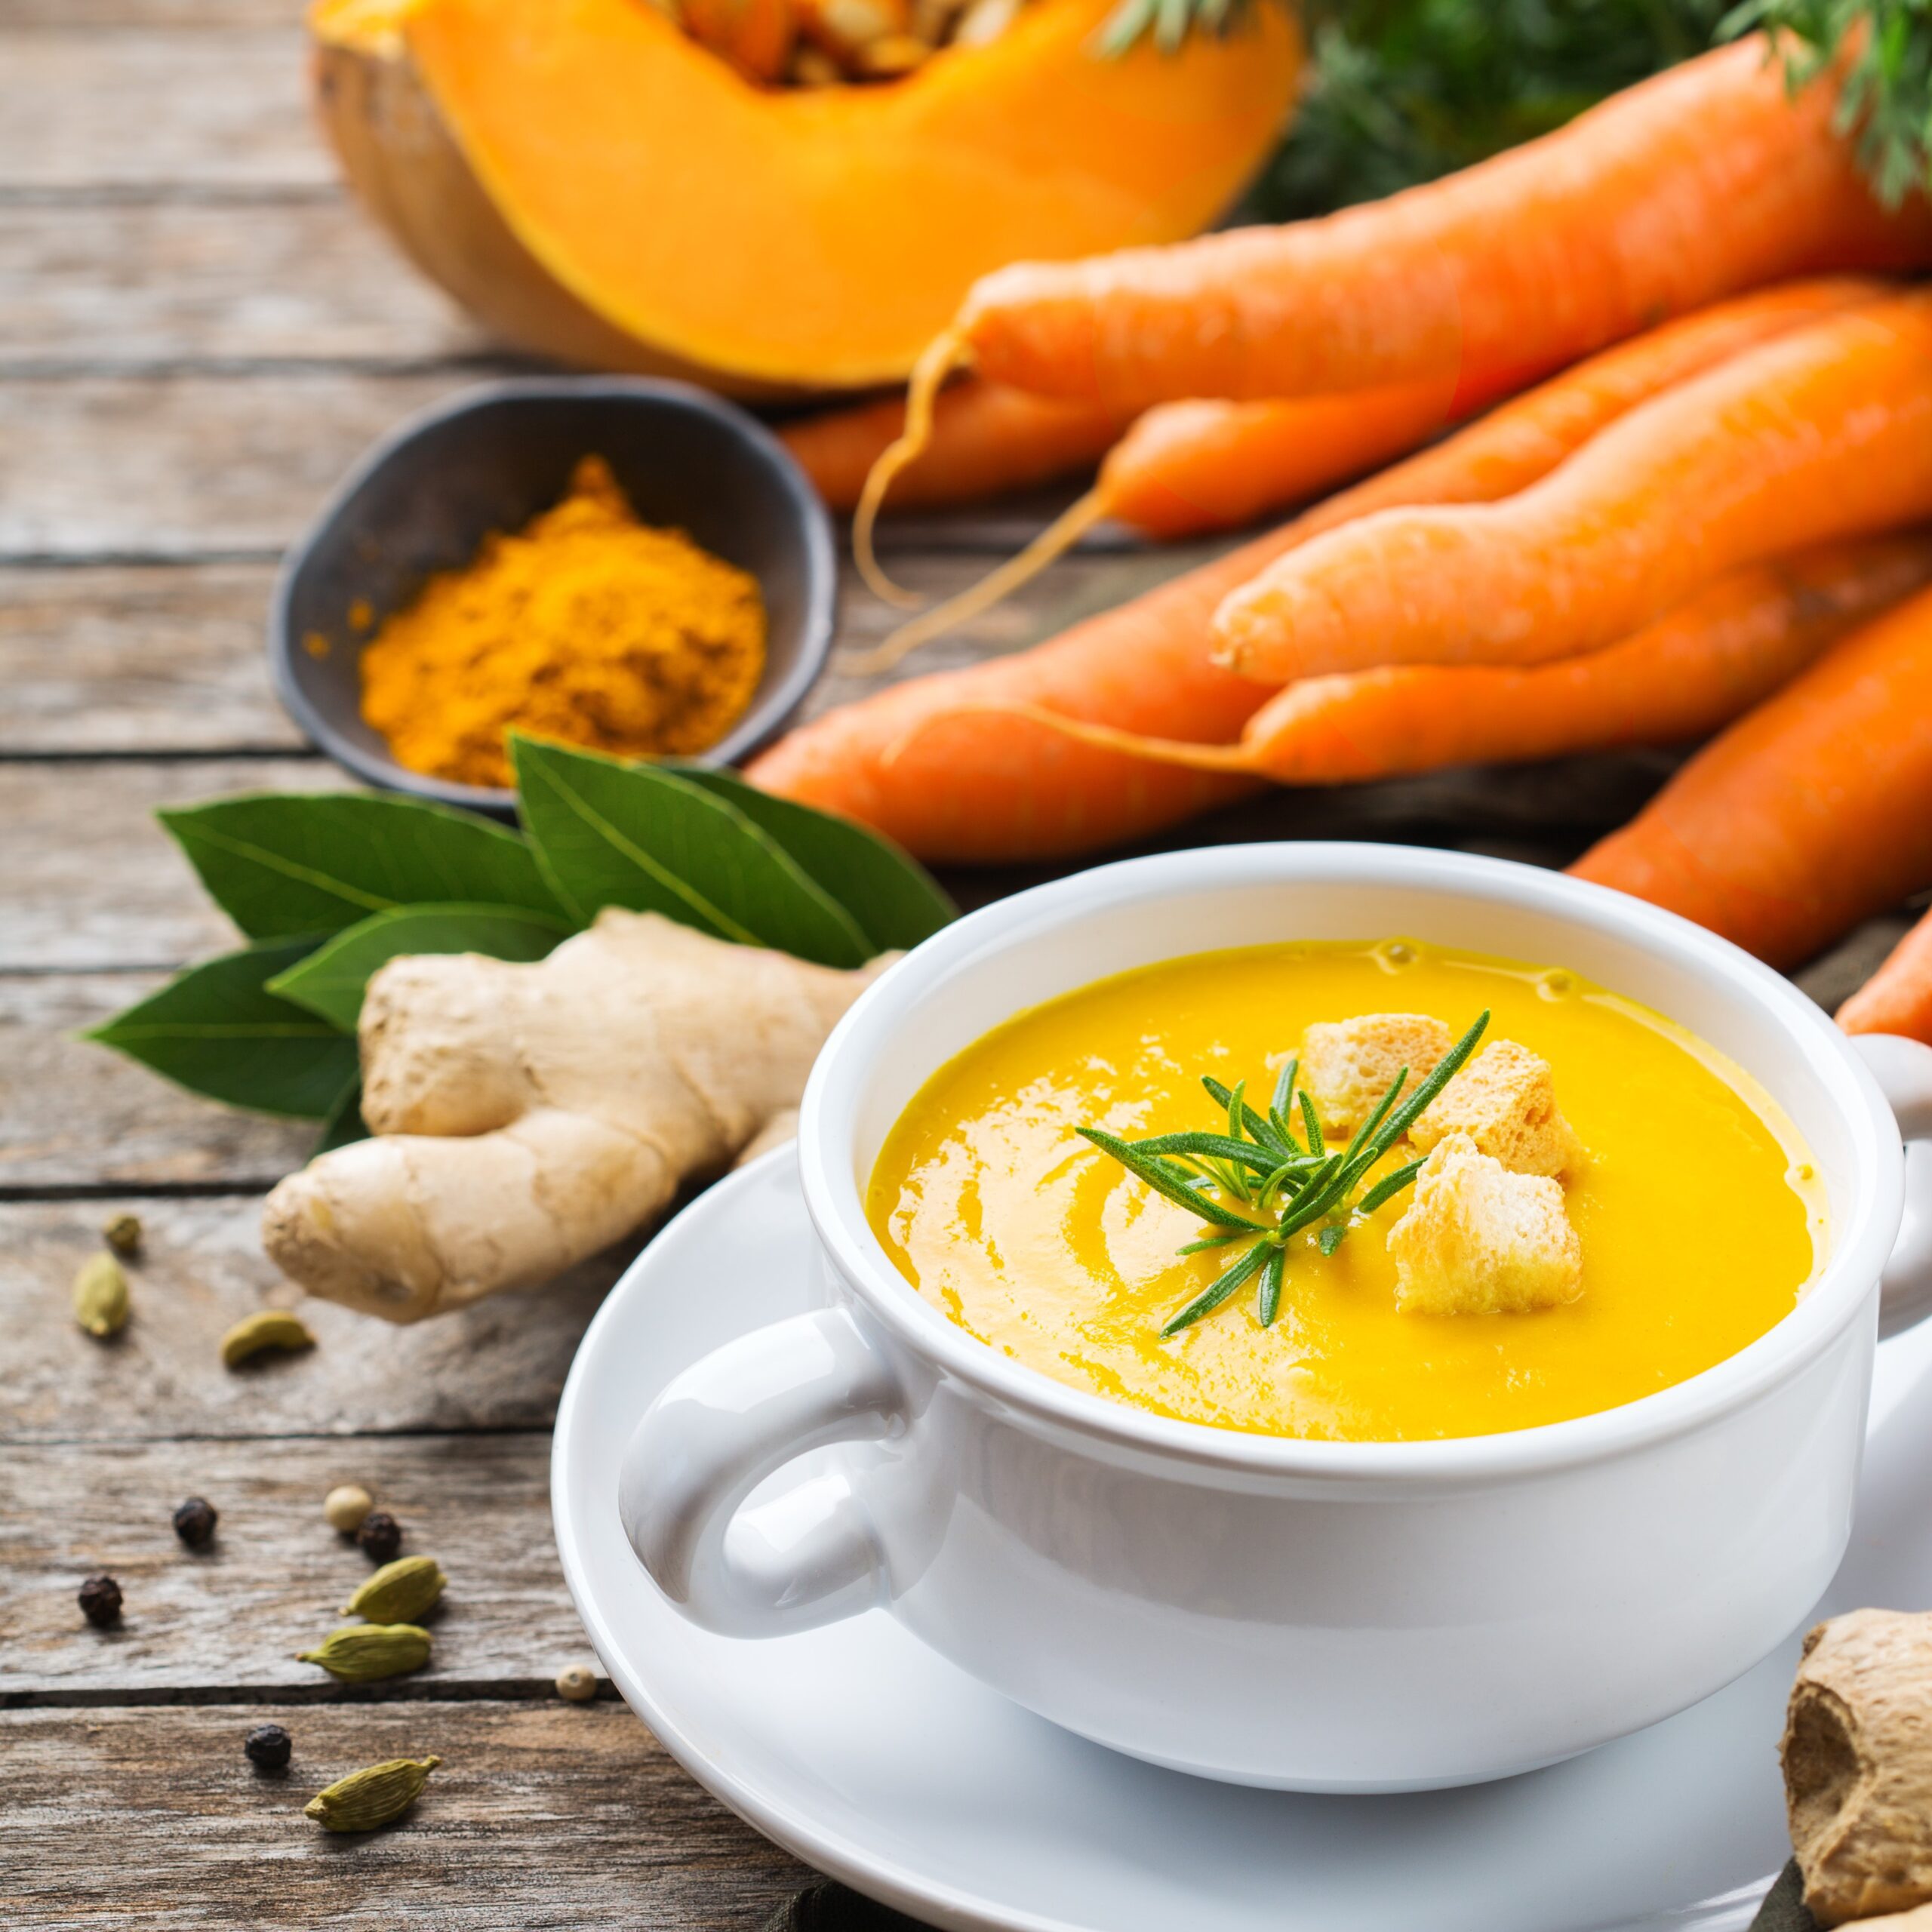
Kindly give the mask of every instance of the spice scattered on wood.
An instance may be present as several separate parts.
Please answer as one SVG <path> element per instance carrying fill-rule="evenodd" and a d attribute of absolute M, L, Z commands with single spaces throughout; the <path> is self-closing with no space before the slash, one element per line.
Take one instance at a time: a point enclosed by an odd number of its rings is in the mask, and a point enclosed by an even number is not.
<path fill-rule="evenodd" d="M 297 1660 L 315 1663 L 343 1681 L 351 1682 L 377 1681 L 418 1669 L 428 1661 L 432 1641 L 429 1632 L 415 1625 L 398 1623 L 389 1625 L 362 1624 L 339 1626 L 313 1650 L 297 1654 Z"/>
<path fill-rule="evenodd" d="M 75 1320 L 85 1331 L 99 1340 L 117 1334 L 125 1324 L 130 1312 L 130 1298 L 125 1273 L 112 1255 L 103 1252 L 89 1257 L 76 1273 L 72 1294 L 72 1304 Z"/>
<path fill-rule="evenodd" d="M 559 1672 L 554 1681 L 557 1694 L 565 1700 L 576 1703 L 587 1703 L 596 1698 L 598 1682 L 595 1672 L 580 1665 L 572 1665 Z"/>
<path fill-rule="evenodd" d="M 285 1769 L 290 1761 L 293 1743 L 288 1730 L 278 1724 L 269 1724 L 256 1727 L 248 1733 L 242 1744 L 245 1757 L 260 1770 L 274 1771 Z"/>
<path fill-rule="evenodd" d="M 432 1755 L 420 1760 L 398 1759 L 388 1761 L 352 1772 L 317 1794 L 304 1808 L 305 1814 L 332 1832 L 351 1832 L 374 1829 L 401 1816 L 420 1794 L 429 1773 L 441 1764 L 440 1758 Z"/>
<path fill-rule="evenodd" d="M 371 1514 L 374 1501 L 369 1492 L 360 1484 L 349 1484 L 332 1487 L 323 1501 L 323 1515 L 331 1527 L 346 1535 L 354 1536 Z"/>
<path fill-rule="evenodd" d="M 365 1516 L 355 1535 L 358 1546 L 374 1561 L 386 1564 L 397 1555 L 402 1538 L 402 1528 L 393 1515 L 386 1512 L 373 1511 Z"/>
<path fill-rule="evenodd" d="M 435 1558 L 415 1555 L 387 1562 L 367 1579 L 343 1607 L 343 1614 L 361 1617 L 377 1623 L 416 1623 L 439 1600 L 447 1580 Z"/>
<path fill-rule="evenodd" d="M 143 1230 L 140 1218 L 131 1213 L 124 1213 L 111 1217 L 102 1229 L 103 1237 L 109 1249 L 117 1256 L 126 1260 L 137 1256 L 142 1245 Z"/>
<path fill-rule="evenodd" d="M 110 1575 L 103 1574 L 88 1578 L 81 1586 L 76 1599 L 87 1620 L 97 1629 L 110 1629 L 121 1621 L 124 1596 L 118 1583 Z"/>
<path fill-rule="evenodd" d="M 173 1512 L 172 1524 L 179 1540 L 191 1549 L 204 1550 L 212 1543 L 218 1520 L 218 1511 L 205 1498 L 192 1496 L 180 1503 Z"/>
<path fill-rule="evenodd" d="M 298 1318 L 285 1311 L 270 1309 L 259 1312 L 236 1324 L 224 1334 L 220 1345 L 220 1358 L 225 1367 L 232 1369 L 268 1351 L 294 1352 L 314 1347 L 315 1337 Z"/>
<path fill-rule="evenodd" d="M 582 459 L 565 499 L 515 534 L 492 533 L 467 568 L 433 576 L 412 604 L 386 619 L 361 656 L 363 717 L 409 769 L 460 783 L 506 787 L 512 780 L 504 738 L 508 728 L 625 756 L 694 753 L 717 743 L 749 704 L 764 667 L 767 618 L 756 579 L 699 547 L 684 532 L 641 525 L 603 458 Z"/>

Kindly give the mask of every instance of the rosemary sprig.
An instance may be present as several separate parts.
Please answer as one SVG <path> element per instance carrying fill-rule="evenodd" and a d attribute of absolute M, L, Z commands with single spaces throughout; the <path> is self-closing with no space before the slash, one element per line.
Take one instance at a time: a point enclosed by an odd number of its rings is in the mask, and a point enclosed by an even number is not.
<path fill-rule="evenodd" d="M 1403 1067 L 1345 1146 L 1333 1152 L 1312 1096 L 1297 1086 L 1299 1062 L 1291 1057 L 1283 1067 L 1266 1118 L 1246 1103 L 1244 1081 L 1232 1088 L 1205 1075 L 1201 1085 L 1226 1115 L 1227 1131 L 1180 1131 L 1131 1142 L 1094 1128 L 1081 1127 L 1077 1131 L 1158 1192 L 1219 1230 L 1180 1248 L 1182 1256 L 1242 1244 L 1241 1251 L 1212 1284 L 1163 1324 L 1163 1338 L 1181 1332 L 1220 1306 L 1259 1274 L 1257 1315 L 1264 1327 L 1276 1320 L 1284 1283 L 1287 1243 L 1296 1233 L 1321 1222 L 1316 1244 L 1324 1257 L 1335 1252 L 1354 1218 L 1372 1212 L 1413 1183 L 1423 1162 L 1417 1159 L 1385 1175 L 1357 1200 L 1354 1191 L 1472 1055 L 1491 1017 L 1486 1009 L 1423 1081 L 1404 1096 L 1409 1069 Z M 1297 1105 L 1303 1137 L 1297 1137 L 1291 1118 Z"/>

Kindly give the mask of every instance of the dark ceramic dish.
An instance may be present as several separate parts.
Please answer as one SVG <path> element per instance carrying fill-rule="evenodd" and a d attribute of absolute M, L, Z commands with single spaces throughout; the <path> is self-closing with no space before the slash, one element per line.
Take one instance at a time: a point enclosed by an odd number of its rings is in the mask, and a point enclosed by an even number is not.
<path fill-rule="evenodd" d="M 326 752 L 372 784 L 499 814 L 512 808 L 511 792 L 438 781 L 402 768 L 359 715 L 358 653 L 368 633 L 351 627 L 351 605 L 365 601 L 375 623 L 409 600 L 430 573 L 465 565 L 489 531 L 516 529 L 561 498 L 576 462 L 588 453 L 605 457 L 644 522 L 685 529 L 698 543 L 758 577 L 768 615 L 768 663 L 752 704 L 732 732 L 697 761 L 720 765 L 738 760 L 780 731 L 821 671 L 832 640 L 837 572 L 829 519 L 811 485 L 784 448 L 745 411 L 688 386 L 645 380 L 554 378 L 509 381 L 478 388 L 415 417 L 374 448 L 350 474 L 285 565 L 272 601 L 268 645 L 278 692 L 299 726 Z"/>

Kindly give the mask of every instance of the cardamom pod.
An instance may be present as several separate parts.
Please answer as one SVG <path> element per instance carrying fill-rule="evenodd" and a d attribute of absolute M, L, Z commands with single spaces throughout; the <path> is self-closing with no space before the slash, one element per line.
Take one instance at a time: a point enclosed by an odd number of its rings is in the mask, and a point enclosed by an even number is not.
<path fill-rule="evenodd" d="M 384 1625 L 368 1623 L 338 1627 L 313 1651 L 297 1654 L 297 1660 L 315 1663 L 342 1681 L 356 1682 L 378 1681 L 417 1669 L 428 1660 L 432 1641 L 429 1632 L 408 1623 Z"/>
<path fill-rule="evenodd" d="M 297 1317 L 284 1310 L 267 1309 L 245 1318 L 226 1332 L 220 1344 L 220 1356 L 225 1367 L 233 1368 L 265 1350 L 300 1351 L 315 1346 L 315 1337 Z"/>
<path fill-rule="evenodd" d="M 143 1225 L 137 1217 L 128 1212 L 110 1217 L 102 1229 L 103 1237 L 109 1248 L 117 1255 L 125 1258 L 137 1256 L 142 1246 L 143 1236 Z"/>
<path fill-rule="evenodd" d="M 342 1609 L 344 1614 L 361 1616 L 372 1623 L 414 1624 L 438 1600 L 447 1580 L 434 1558 L 420 1555 L 399 1558 L 384 1564 L 368 1577 Z"/>
<path fill-rule="evenodd" d="M 89 1334 L 102 1340 L 115 1334 L 125 1325 L 131 1307 L 126 1275 L 112 1255 L 103 1252 L 94 1254 L 82 1264 L 74 1280 L 72 1298 L 72 1309 L 76 1322 Z"/>
<path fill-rule="evenodd" d="M 317 1794 L 304 1807 L 305 1814 L 333 1832 L 369 1831 L 392 1821 L 411 1806 L 423 1789 L 429 1773 L 440 1764 L 440 1758 L 432 1755 L 418 1760 L 401 1758 L 384 1761 L 352 1772 Z"/>

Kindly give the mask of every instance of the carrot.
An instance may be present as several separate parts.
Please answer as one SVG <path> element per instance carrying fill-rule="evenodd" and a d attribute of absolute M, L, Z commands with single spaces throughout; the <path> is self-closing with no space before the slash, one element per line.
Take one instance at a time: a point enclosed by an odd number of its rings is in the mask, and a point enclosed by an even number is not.
<path fill-rule="evenodd" d="M 1451 398 L 1440 385 L 1424 386 L 1282 403 L 1179 402 L 1160 405 L 1139 419 L 1105 457 L 1095 486 L 1022 552 L 969 589 L 901 628 L 876 650 L 856 657 L 852 668 L 875 672 L 991 606 L 1065 551 L 1103 518 L 1125 522 L 1147 536 L 1167 540 L 1217 528 L 1233 528 L 1422 443 L 1446 421 Z M 1885 285 L 1844 276 L 1793 283 L 1713 306 L 1611 349 L 1513 402 L 1388 477 L 1383 491 L 1337 499 L 1337 522 L 1389 504 L 1494 500 L 1536 480 L 1614 417 L 1666 387 L 1814 318 L 1878 297 Z"/>
<path fill-rule="evenodd" d="M 1691 918 L 1779 967 L 1797 964 L 1864 919 L 1932 881 L 1932 592 L 1922 592 L 1852 635 L 1694 756 L 1631 824 L 1601 841 L 1570 869 L 1576 876 L 1622 890 Z"/>
<path fill-rule="evenodd" d="M 1552 467 L 1604 422 L 1682 373 L 1694 350 L 1712 356 L 1750 321 L 1859 299 L 1863 286 L 1834 281 L 1763 294 L 1659 331 L 1566 374 L 1417 457 L 1324 502 L 1282 528 L 1029 651 L 958 672 L 913 680 L 835 709 L 791 734 L 753 762 L 748 775 L 765 787 L 875 826 L 923 858 L 984 863 L 1079 852 L 1136 837 L 1253 789 L 1238 776 L 1161 768 L 1118 752 L 1072 742 L 1051 726 L 979 715 L 1001 706 L 1028 706 L 1121 731 L 1217 743 L 1235 738 L 1269 691 L 1214 664 L 1209 653 L 1211 617 L 1223 597 L 1297 546 L 1358 515 L 1407 503 L 1477 500 L 1522 487 Z"/>
<path fill-rule="evenodd" d="M 1907 933 L 1864 986 L 1841 1006 L 1836 1016 L 1839 1026 L 1848 1033 L 1889 1033 L 1902 1035 L 1932 1045 L 1932 914 L 1927 915 Z"/>
<path fill-rule="evenodd" d="M 1038 397 L 998 385 L 971 379 L 949 388 L 937 398 L 931 445 L 894 487 L 894 508 L 909 509 L 954 505 L 1032 487 L 1089 467 L 1120 436 L 1125 420 L 1091 403 Z M 817 414 L 783 424 L 777 432 L 832 510 L 848 512 L 857 505 L 869 471 L 904 428 L 904 398 L 894 396 Z"/>
<path fill-rule="evenodd" d="M 1730 721 L 1789 679 L 1856 626 L 1932 580 L 1932 532 L 1824 548 L 1736 572 L 1622 643 L 1595 654 L 1530 668 L 1401 666 L 1318 677 L 1285 686 L 1251 717 L 1238 744 L 1220 745 L 1149 738 L 1056 718 L 1035 706 L 1017 714 L 1092 745 L 1197 771 L 1247 774 L 1281 783 L 1315 785 L 1379 779 L 1461 764 L 1528 761 L 1629 746 L 1671 744 L 1704 736 Z"/>
<path fill-rule="evenodd" d="M 1605 647 L 1730 568 L 1817 542 L 1897 527 L 1932 515 L 1932 295 L 1912 294 L 1829 317 L 1760 346 L 1634 408 L 1534 485 L 1501 503 L 1407 509 L 1357 521 L 1280 561 L 1225 602 L 1215 617 L 1219 654 L 1244 674 L 1270 681 L 1393 663 L 1534 663 Z"/>
<path fill-rule="evenodd" d="M 1124 413 L 1183 398 L 1272 398 L 1456 377 L 1465 400 L 1478 403 L 1658 321 L 1743 290 L 1824 269 L 1907 267 L 1932 260 L 1932 205 L 1915 195 L 1896 214 L 1882 209 L 1860 175 L 1852 143 L 1835 131 L 1835 75 L 1788 97 L 1781 68 L 1755 35 L 1629 88 L 1555 132 L 1444 180 L 1323 219 L 1066 263 L 1015 264 L 977 283 L 934 360 L 943 368 L 965 354 L 988 378 L 1044 394 L 1084 398 Z"/>

